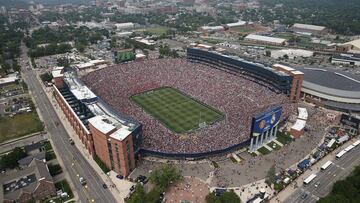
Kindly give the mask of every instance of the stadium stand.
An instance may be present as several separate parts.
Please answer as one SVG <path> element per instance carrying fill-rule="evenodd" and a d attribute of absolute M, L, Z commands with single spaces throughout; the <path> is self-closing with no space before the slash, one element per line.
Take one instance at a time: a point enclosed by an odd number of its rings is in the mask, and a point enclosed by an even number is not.
<path fill-rule="evenodd" d="M 161 156 L 184 157 L 198 157 L 227 151 L 242 146 L 249 145 L 252 117 L 274 106 L 283 106 L 282 119 L 287 118 L 290 112 L 294 110 L 294 106 L 284 93 L 288 93 L 291 80 L 287 75 L 273 71 L 265 67 L 260 68 L 258 65 L 229 58 L 226 62 L 221 55 L 213 55 L 218 57 L 218 63 L 208 62 L 212 67 L 216 67 L 228 65 L 237 71 L 231 71 L 220 68 L 211 68 L 207 65 L 192 63 L 184 59 L 160 59 L 134 62 L 116 65 L 89 73 L 81 79 L 89 88 L 116 111 L 128 115 L 143 124 L 143 133 L 141 147 L 141 153 Z M 200 129 L 184 134 L 177 134 L 169 130 L 157 120 L 146 113 L 138 106 L 128 99 L 133 95 L 165 86 L 175 88 L 195 99 L 215 108 L 225 115 L 224 119 Z M 242 65 L 246 68 L 241 69 L 228 61 Z M 197 50 L 190 50 L 194 58 L 198 54 Z"/>
<path fill-rule="evenodd" d="M 213 51 L 209 51 L 201 49 L 195 48 L 187 48 L 187 56 L 190 61 L 193 62 L 203 63 L 207 65 L 227 71 L 242 75 L 243 76 L 247 76 L 247 79 L 260 84 L 268 87 L 275 91 L 279 91 L 286 94 L 289 94 L 291 86 L 292 78 L 288 75 L 281 72 L 265 66 L 261 64 L 250 62 L 235 56 L 224 55 Z"/>

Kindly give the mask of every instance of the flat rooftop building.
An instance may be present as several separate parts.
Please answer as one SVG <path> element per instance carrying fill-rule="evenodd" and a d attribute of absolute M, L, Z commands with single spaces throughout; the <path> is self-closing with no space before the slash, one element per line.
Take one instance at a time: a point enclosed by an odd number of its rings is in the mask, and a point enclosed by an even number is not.
<path fill-rule="evenodd" d="M 304 33 L 304 34 L 308 33 L 312 35 L 321 35 L 326 34 L 326 27 L 322 26 L 313 25 L 307 24 L 295 23 L 291 28 L 291 30 L 297 33 Z"/>
<path fill-rule="evenodd" d="M 95 157 L 96 156 L 110 169 L 121 175 L 126 176 L 135 168 L 135 158 L 139 152 L 139 148 L 142 132 L 141 124 L 124 115 L 116 113 L 100 99 L 86 86 L 77 77 L 75 71 L 69 71 L 64 73 L 62 78 L 63 82 L 63 86 L 59 87 L 55 85 L 54 87 L 55 97 L 75 131 L 87 150 Z"/>
<path fill-rule="evenodd" d="M 329 68 L 305 67 L 297 67 L 297 71 L 298 70 L 304 73 L 304 80 L 301 88 L 302 96 L 305 100 L 316 104 L 325 107 L 348 112 L 346 111 L 360 112 L 360 79 L 357 75 L 342 71 Z"/>
<path fill-rule="evenodd" d="M 360 54 L 334 54 L 331 59 L 331 63 L 337 64 L 341 64 L 354 65 L 359 66 L 360 64 Z"/>
<path fill-rule="evenodd" d="M 250 41 L 263 44 L 281 45 L 284 45 L 286 41 L 286 39 L 280 38 L 271 37 L 259 35 L 249 34 L 251 35 L 246 36 L 245 39 L 246 41 Z"/>
<path fill-rule="evenodd" d="M 0 87 L 3 86 L 16 83 L 19 79 L 17 76 L 8 76 L 10 77 L 0 78 Z"/>

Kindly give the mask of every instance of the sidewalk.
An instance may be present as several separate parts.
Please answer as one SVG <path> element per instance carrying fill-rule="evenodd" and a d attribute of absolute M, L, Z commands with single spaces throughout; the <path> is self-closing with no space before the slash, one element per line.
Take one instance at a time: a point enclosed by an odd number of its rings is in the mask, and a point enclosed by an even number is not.
<path fill-rule="evenodd" d="M 127 186 L 132 182 L 124 180 L 120 181 L 125 183 L 127 184 L 120 184 L 117 182 L 117 178 L 114 176 L 110 176 L 116 179 L 115 180 L 111 178 L 103 172 L 96 162 L 94 160 L 87 150 L 66 118 L 65 115 L 59 107 L 57 103 L 54 98 L 53 98 L 50 90 L 49 89 L 45 89 L 46 94 L 52 104 L 54 109 L 58 115 L 61 121 L 70 137 L 74 140 L 75 146 L 78 148 L 82 155 L 99 175 L 103 181 L 105 183 L 109 186 L 109 190 L 113 195 L 117 202 L 124 203 L 125 193 L 125 191 L 119 191 L 118 188 L 120 188 L 125 189 L 121 186 L 125 185 L 126 187 L 124 188 L 131 187 Z M 115 188 L 110 186 L 117 185 Z M 116 180 L 116 184 L 114 183 Z"/>
<path fill-rule="evenodd" d="M 320 170 L 320 167 L 328 161 L 332 161 L 337 157 L 335 157 L 338 152 L 350 145 L 355 141 L 352 140 L 338 148 L 333 151 L 324 157 L 319 161 L 308 169 L 301 175 L 273 198 L 272 198 L 270 202 L 272 203 L 283 202 L 289 197 L 297 190 L 297 188 L 302 186 L 303 185 L 303 181 L 311 174 Z M 293 188 L 296 184 L 298 187 Z"/>
<path fill-rule="evenodd" d="M 78 194 L 68 173 L 69 172 L 64 171 L 61 173 L 63 173 L 65 178 L 68 182 L 72 191 L 73 191 L 75 202 L 78 202 L 79 198 Z M 44 120 L 42 114 L 35 101 L 34 98 L 32 98 L 33 103 L 34 101 L 35 108 L 36 110 L 40 120 L 42 121 Z M 56 147 L 53 143 L 51 139 L 49 139 L 49 140 L 56 155 L 59 155 L 59 153 Z M 63 170 L 65 168 L 64 165 L 64 164 L 61 158 L 57 158 L 58 163 L 59 163 Z M 30 96 L 33 97 L 34 97 L 31 90 L 30 91 L 30 87 L 28 91 Z M 44 124 L 44 132 L 47 132 L 46 126 Z M 21 75 L 23 79 L 25 79 L 24 75 L 21 71 Z M 47 91 L 45 90 L 41 83 L 41 85 L 43 89 L 45 93 Z M 36 74 L 37 79 L 39 80 L 39 76 Z M 48 134 L 46 134 L 47 136 L 47 138 L 49 138 Z"/>

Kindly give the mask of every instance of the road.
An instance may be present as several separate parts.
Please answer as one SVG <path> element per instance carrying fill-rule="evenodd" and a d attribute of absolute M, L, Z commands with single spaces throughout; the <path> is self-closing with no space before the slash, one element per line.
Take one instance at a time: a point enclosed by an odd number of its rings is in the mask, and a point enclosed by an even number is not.
<path fill-rule="evenodd" d="M 299 188 L 284 202 L 286 203 L 300 203 L 304 202 L 309 203 L 316 202 L 320 198 L 325 196 L 331 191 L 333 184 L 337 181 L 346 177 L 353 171 L 354 167 L 360 164 L 360 146 L 358 146 L 348 152 L 339 159 L 334 160 L 332 165 L 328 167 L 325 171 L 319 171 L 316 173 L 317 177 L 311 182 L 307 185 Z M 304 193 L 308 194 L 306 198 L 301 197 Z M 318 187 L 314 186 L 318 183 Z"/>
<path fill-rule="evenodd" d="M 107 202 L 112 203 L 116 201 L 111 192 L 103 188 L 103 182 L 101 178 L 81 154 L 77 148 L 69 144 L 69 135 L 60 121 L 58 116 L 53 108 L 40 83 L 36 76 L 36 72 L 25 64 L 29 61 L 26 54 L 27 52 L 26 48 L 23 44 L 22 49 L 22 74 L 23 78 L 28 85 L 36 105 L 40 112 L 47 131 L 58 153 L 57 154 L 63 163 L 64 171 L 68 173 L 79 197 L 79 202 Z M 80 184 L 79 180 L 79 176 L 84 177 L 87 181 L 87 186 L 85 187 Z"/>

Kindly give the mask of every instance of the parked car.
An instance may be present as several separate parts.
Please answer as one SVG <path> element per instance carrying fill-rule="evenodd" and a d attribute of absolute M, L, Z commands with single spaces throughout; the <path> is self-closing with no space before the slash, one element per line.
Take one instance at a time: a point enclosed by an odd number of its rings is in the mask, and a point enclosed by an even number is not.
<path fill-rule="evenodd" d="M 146 184 L 148 182 L 148 178 L 146 176 L 140 175 L 136 178 L 136 182 L 141 182 L 139 183 Z"/>
<path fill-rule="evenodd" d="M 301 199 L 305 199 L 308 195 L 307 193 L 304 193 L 301 195 Z"/>
<path fill-rule="evenodd" d="M 87 182 L 86 182 L 85 178 L 81 177 L 79 177 L 79 181 L 82 185 L 86 185 Z"/>

